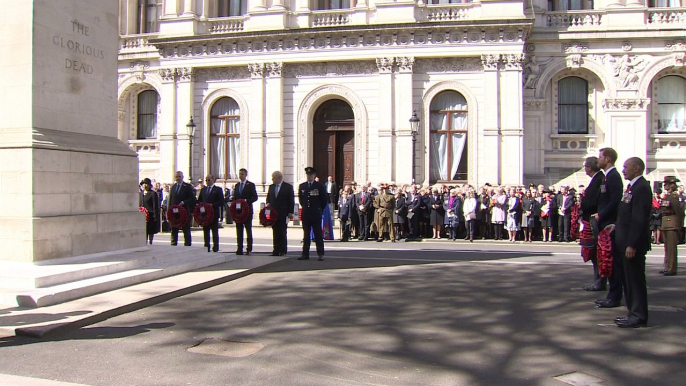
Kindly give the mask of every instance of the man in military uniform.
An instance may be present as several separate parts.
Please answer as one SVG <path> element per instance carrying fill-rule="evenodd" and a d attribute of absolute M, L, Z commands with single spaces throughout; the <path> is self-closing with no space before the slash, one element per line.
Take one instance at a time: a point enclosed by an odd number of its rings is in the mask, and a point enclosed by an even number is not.
<path fill-rule="evenodd" d="M 381 242 L 385 239 L 389 239 L 389 233 L 391 242 L 395 242 L 395 234 L 392 222 L 393 218 L 393 211 L 395 208 L 395 198 L 388 190 L 388 185 L 384 183 L 380 183 L 380 191 L 374 200 L 373 205 L 376 210 L 378 221 L 378 234 L 377 242 Z"/>
<path fill-rule="evenodd" d="M 665 176 L 663 184 L 663 188 L 667 194 L 663 200 L 660 208 L 662 216 L 661 230 L 664 243 L 665 254 L 664 263 L 664 269 L 658 272 L 666 276 L 675 276 L 677 273 L 677 245 L 681 237 L 681 226 L 684 220 L 684 212 L 680 204 L 676 183 L 681 181 L 674 176 Z"/>
<path fill-rule="evenodd" d="M 322 213 L 327 204 L 327 198 L 326 189 L 322 183 L 315 181 L 316 169 L 308 166 L 305 170 L 307 177 L 307 181 L 299 185 L 298 193 L 299 203 L 302 209 L 302 223 L 304 238 L 302 255 L 297 260 L 308 260 L 311 240 L 310 235 L 311 230 L 314 234 L 317 253 L 319 262 L 323 260 L 324 250 L 324 245 L 322 233 Z"/>

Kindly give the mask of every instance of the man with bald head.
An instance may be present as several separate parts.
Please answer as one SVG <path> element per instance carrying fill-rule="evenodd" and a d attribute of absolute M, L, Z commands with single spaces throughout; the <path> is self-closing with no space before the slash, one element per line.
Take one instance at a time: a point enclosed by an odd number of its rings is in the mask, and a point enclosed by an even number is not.
<path fill-rule="evenodd" d="M 287 253 L 287 224 L 290 218 L 292 218 L 294 213 L 294 193 L 293 186 L 283 181 L 283 174 L 279 171 L 272 172 L 272 184 L 269 186 L 266 201 L 267 208 L 264 210 L 273 209 L 277 212 L 277 222 L 272 226 L 273 234 L 273 247 L 272 256 L 285 256 Z"/>

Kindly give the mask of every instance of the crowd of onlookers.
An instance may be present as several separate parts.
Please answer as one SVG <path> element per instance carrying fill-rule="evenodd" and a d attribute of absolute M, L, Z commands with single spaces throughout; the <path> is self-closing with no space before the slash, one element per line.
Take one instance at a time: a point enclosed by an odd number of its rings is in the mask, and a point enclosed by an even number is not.
<path fill-rule="evenodd" d="M 425 238 L 456 240 L 486 239 L 515 241 L 572 242 L 579 236 L 575 229 L 578 218 L 579 203 L 584 194 L 584 186 L 572 187 L 563 185 L 558 187 L 531 184 L 527 187 L 519 186 L 494 186 L 487 184 L 479 188 L 467 184 L 459 185 L 448 185 L 442 184 L 433 186 L 384 184 L 374 185 L 370 182 L 359 185 L 355 183 L 346 185 L 340 190 L 328 179 L 327 184 L 329 201 L 341 224 L 341 239 L 375 240 L 379 237 L 377 220 L 373 209 L 362 211 L 361 207 L 372 205 L 381 187 L 395 196 L 395 207 L 393 218 L 396 240 L 416 241 Z M 653 243 L 660 244 L 660 207 L 664 194 L 658 187 L 654 193 L 651 227 L 653 231 Z M 165 222 L 168 195 L 171 184 L 153 181 L 153 188 L 158 194 L 162 211 L 162 231 L 166 231 Z M 226 205 L 219 212 L 220 222 L 232 223 L 228 211 L 230 191 L 225 188 Z M 678 191 L 682 207 L 686 204 L 686 194 L 682 184 Z M 199 179 L 195 190 L 200 193 L 204 182 Z M 348 229 L 350 234 L 344 235 L 343 229 Z"/>

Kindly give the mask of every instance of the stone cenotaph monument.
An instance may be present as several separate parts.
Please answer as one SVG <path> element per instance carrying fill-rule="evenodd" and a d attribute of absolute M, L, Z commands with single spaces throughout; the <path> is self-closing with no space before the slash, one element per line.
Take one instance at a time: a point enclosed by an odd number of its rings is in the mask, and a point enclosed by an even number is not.
<path fill-rule="evenodd" d="M 0 189 L 0 261 L 36 262 L 144 246 L 144 220 L 138 209 L 138 170 L 136 154 L 117 138 L 117 94 L 118 2 L 110 0 L 44 0 L 20 1 L 0 0 L 3 11 L 0 17 L 0 47 L 3 53 L 0 57 Z"/>

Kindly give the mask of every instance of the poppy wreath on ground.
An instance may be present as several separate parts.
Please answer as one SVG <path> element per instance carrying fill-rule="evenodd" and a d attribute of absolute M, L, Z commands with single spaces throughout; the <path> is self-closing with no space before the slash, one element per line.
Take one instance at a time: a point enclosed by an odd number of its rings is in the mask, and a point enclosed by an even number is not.
<path fill-rule="evenodd" d="M 599 274 L 603 277 L 608 277 L 611 275 L 612 271 L 613 258 L 612 253 L 612 244 L 610 234 L 607 230 L 603 229 L 598 236 L 598 247 L 597 251 L 598 267 Z"/>
<path fill-rule="evenodd" d="M 139 208 L 139 212 L 144 213 L 145 213 L 146 224 L 147 222 L 148 224 L 150 217 L 149 211 L 145 207 L 141 206 L 140 206 Z"/>
<path fill-rule="evenodd" d="M 250 209 L 247 200 L 243 199 L 239 199 L 232 202 L 229 208 L 230 215 L 234 222 L 241 224 L 246 222 L 250 215 Z M 240 211 L 241 212 L 236 208 L 240 207 Z"/>
<path fill-rule="evenodd" d="M 211 204 L 203 202 L 204 203 L 198 203 L 194 209 L 193 213 L 193 217 L 199 226 L 204 227 L 210 226 L 213 221 L 215 217 L 214 207 Z"/>
<path fill-rule="evenodd" d="M 184 206 L 177 204 L 170 207 L 167 212 L 167 218 L 172 228 L 183 228 L 187 224 L 188 220 L 188 213 Z"/>
<path fill-rule="evenodd" d="M 259 214 L 260 224 L 266 227 L 269 226 L 273 226 L 278 220 L 278 212 L 272 207 L 266 207 L 261 209 Z M 270 212 L 267 215 L 267 209 Z"/>

